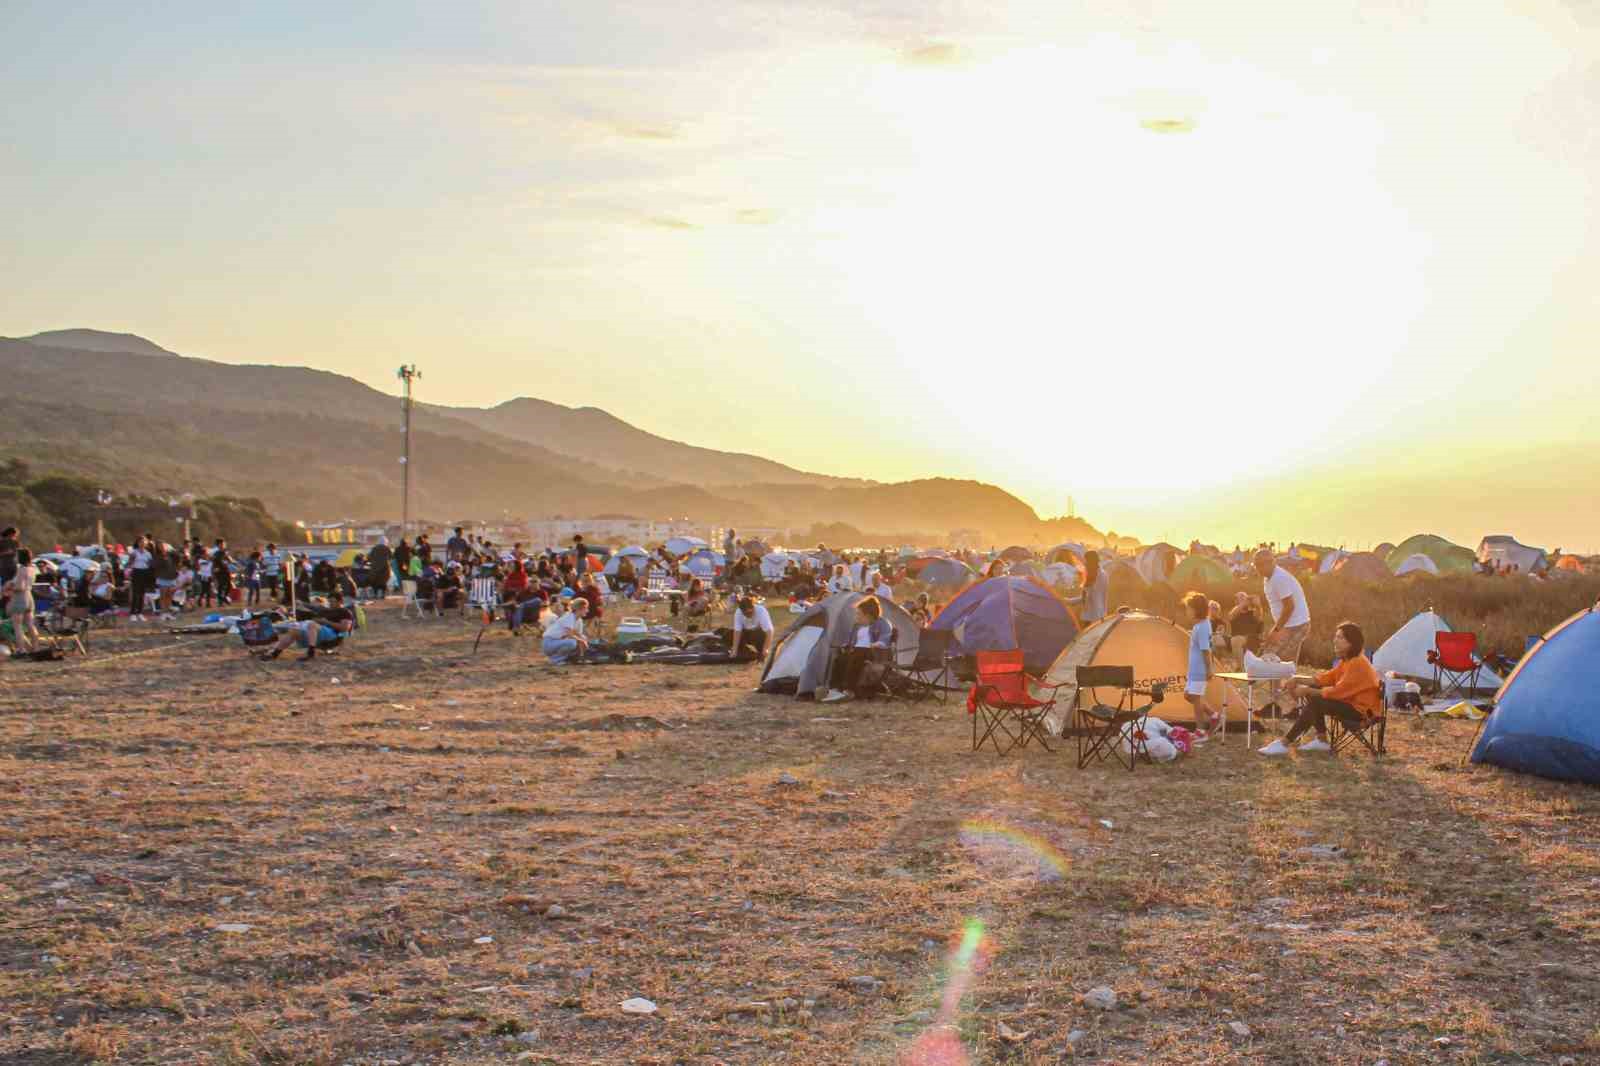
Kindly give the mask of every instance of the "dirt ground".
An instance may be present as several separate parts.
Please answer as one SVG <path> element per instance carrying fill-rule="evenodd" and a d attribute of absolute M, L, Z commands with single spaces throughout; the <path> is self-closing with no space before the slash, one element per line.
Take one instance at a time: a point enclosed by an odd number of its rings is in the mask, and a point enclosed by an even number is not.
<path fill-rule="evenodd" d="M 500 629 L 474 654 L 475 621 L 401 620 L 392 605 L 342 654 L 308 663 L 252 661 L 233 637 L 175 637 L 149 628 L 94 633 L 88 660 L 0 666 L 0 1062 L 24 1066 L 91 1061 L 186 1063 L 1205 1063 L 1600 1063 L 1600 791 L 1461 766 L 1472 723 L 1394 721 L 1388 756 L 1258 758 L 1234 735 L 1172 766 L 1077 770 L 1066 753 L 973 754 L 962 702 L 821 704 L 753 693 L 758 667 L 551 667 Z M 1111 1010 L 1083 999 L 1097 985 L 1116 992 Z M 622 1011 L 634 996 L 654 1002 L 653 1015 Z"/>

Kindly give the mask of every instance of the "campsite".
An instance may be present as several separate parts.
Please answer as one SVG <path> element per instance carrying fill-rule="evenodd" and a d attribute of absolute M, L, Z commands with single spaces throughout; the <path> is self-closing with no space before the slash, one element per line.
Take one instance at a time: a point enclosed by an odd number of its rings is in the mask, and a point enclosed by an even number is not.
<path fill-rule="evenodd" d="M 8 671 L 3 722 L 6 963 L 0 993 L 11 1009 L 0 1052 L 6 1062 L 124 1061 L 369 1063 L 982 1062 L 1583 1062 L 1600 1053 L 1595 1011 L 1600 791 L 1462 762 L 1477 727 L 1451 717 L 1395 717 L 1386 754 L 1263 764 L 1233 732 L 1173 765 L 1076 769 L 1069 751 L 972 752 L 963 700 L 871 700 L 836 706 L 755 692 L 762 666 L 550 666 L 502 628 L 474 653 L 472 620 L 402 618 L 394 600 L 373 606 L 355 648 L 296 667 L 260 664 L 215 636 L 171 636 L 126 627 L 94 633 L 91 656 Z M 1434 579 L 1433 595 L 1459 609 L 1485 579 Z M 1166 594 L 1118 582 L 1121 598 Z"/>

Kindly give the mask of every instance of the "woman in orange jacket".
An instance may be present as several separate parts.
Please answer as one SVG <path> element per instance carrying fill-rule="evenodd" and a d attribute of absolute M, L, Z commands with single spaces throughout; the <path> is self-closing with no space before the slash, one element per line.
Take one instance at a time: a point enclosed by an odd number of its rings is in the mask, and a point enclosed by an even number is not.
<path fill-rule="evenodd" d="M 1315 739 L 1300 746 L 1302 752 L 1331 751 L 1326 735 L 1326 717 L 1331 716 L 1351 726 L 1359 726 L 1382 713 L 1381 682 L 1373 664 L 1363 653 L 1364 636 L 1359 626 L 1349 621 L 1337 625 L 1333 641 L 1337 662 L 1332 669 L 1315 675 L 1310 682 L 1296 681 L 1289 686 L 1291 696 L 1305 696 L 1306 702 L 1285 736 L 1260 748 L 1259 754 L 1278 757 L 1287 753 L 1290 745 L 1309 728 L 1315 731 Z"/>

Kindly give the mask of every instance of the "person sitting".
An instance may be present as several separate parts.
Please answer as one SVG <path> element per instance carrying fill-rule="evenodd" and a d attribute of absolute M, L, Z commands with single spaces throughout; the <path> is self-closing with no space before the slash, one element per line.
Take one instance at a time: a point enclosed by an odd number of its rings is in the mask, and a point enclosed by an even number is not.
<path fill-rule="evenodd" d="M 1249 651 L 1253 654 L 1260 654 L 1260 639 L 1262 630 L 1261 613 L 1253 597 L 1248 593 L 1241 591 L 1236 594 L 1236 602 L 1228 616 L 1228 630 L 1233 658 L 1242 664 L 1244 651 Z"/>
<path fill-rule="evenodd" d="M 116 591 L 109 568 L 104 566 L 89 578 L 89 606 L 92 614 L 100 614 L 114 610 Z"/>
<path fill-rule="evenodd" d="M 685 599 L 683 610 L 688 617 L 701 617 L 710 613 L 712 598 L 701 578 L 694 578 L 689 585 Z"/>
<path fill-rule="evenodd" d="M 577 597 L 584 599 L 589 603 L 588 619 L 597 623 L 604 617 L 603 594 L 592 573 L 585 573 L 579 577 L 576 592 Z"/>
<path fill-rule="evenodd" d="M 589 608 L 588 600 L 580 598 L 569 599 L 566 611 L 553 619 L 545 628 L 542 641 L 542 649 L 552 664 L 562 664 L 576 660 L 582 660 L 587 653 L 589 645 L 584 628 L 584 620 Z"/>
<path fill-rule="evenodd" d="M 767 608 L 750 596 L 743 596 L 738 602 L 733 618 L 733 657 L 737 660 L 758 661 L 764 657 L 774 632 L 774 626 Z"/>
<path fill-rule="evenodd" d="M 350 570 L 343 568 L 338 568 L 335 575 L 335 585 L 337 590 L 346 601 L 355 601 L 358 597 L 358 584 Z"/>
<path fill-rule="evenodd" d="M 262 659 L 276 659 L 287 649 L 298 644 L 306 649 L 304 661 L 314 658 L 319 647 L 326 649 L 335 645 L 355 628 L 355 616 L 344 604 L 344 595 L 336 589 L 329 596 L 329 606 L 309 609 L 310 617 L 288 623 L 278 640 L 270 649 L 259 653 Z"/>
<path fill-rule="evenodd" d="M 829 594 L 854 591 L 856 586 L 854 580 L 849 574 L 844 564 L 835 564 L 833 572 L 827 583 L 827 590 Z"/>
<path fill-rule="evenodd" d="M 894 635 L 893 625 L 882 617 L 882 606 L 875 597 L 867 596 L 856 604 L 850 644 L 836 655 L 830 674 L 829 690 L 821 702 L 838 702 L 854 698 L 858 693 L 864 668 L 876 650 L 890 648 Z"/>
<path fill-rule="evenodd" d="M 931 622 L 935 613 L 930 602 L 930 594 L 924 591 L 918 594 L 909 611 L 914 622 L 921 628 L 926 628 Z"/>
<path fill-rule="evenodd" d="M 624 556 L 619 559 L 615 575 L 615 584 L 618 592 L 629 599 L 635 598 L 638 591 L 638 577 L 636 569 L 630 557 Z"/>
<path fill-rule="evenodd" d="M 1309 683 L 1297 679 L 1289 684 L 1290 695 L 1304 698 L 1305 702 L 1285 736 L 1258 749 L 1261 755 L 1278 756 L 1286 754 L 1290 745 L 1309 728 L 1315 730 L 1315 739 L 1299 746 L 1301 752 L 1332 751 L 1327 739 L 1326 719 L 1330 716 L 1356 729 L 1382 713 L 1381 681 L 1371 660 L 1364 653 L 1364 634 L 1357 624 L 1347 621 L 1336 626 L 1333 642 L 1336 659 L 1332 669 L 1316 674 Z"/>
<path fill-rule="evenodd" d="M 327 595 L 332 593 L 338 586 L 337 575 L 334 567 L 329 560 L 323 559 L 316 563 L 311 572 L 311 592 Z"/>
<path fill-rule="evenodd" d="M 431 608 L 435 605 L 436 582 L 442 577 L 442 569 L 435 564 L 422 567 L 416 579 L 416 598 L 419 608 L 424 605 Z"/>
<path fill-rule="evenodd" d="M 442 614 L 445 610 L 458 608 L 462 601 L 461 563 L 452 561 L 446 568 L 442 575 L 435 578 L 434 585 L 434 602 L 436 614 Z"/>

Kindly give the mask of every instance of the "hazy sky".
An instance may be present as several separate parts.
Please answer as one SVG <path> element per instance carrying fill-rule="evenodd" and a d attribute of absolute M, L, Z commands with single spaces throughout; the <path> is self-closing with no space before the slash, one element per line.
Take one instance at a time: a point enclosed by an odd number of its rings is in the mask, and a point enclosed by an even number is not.
<path fill-rule="evenodd" d="M 392 390 L 395 365 L 416 361 L 428 401 L 490 405 L 519 394 L 603 407 L 653 432 L 827 472 L 894 479 L 943 474 L 995 481 L 1054 514 L 1070 496 L 1091 521 L 1148 537 L 1372 541 L 1430 528 L 1462 540 L 1506 530 L 1547 546 L 1600 547 L 1600 467 L 1593 421 L 1600 380 L 1596 183 L 1600 176 L 1600 12 L 1592 2 L 1202 3 L 654 0 L 648 2 L 5 3 L 0 3 L 0 197 L 0 334 L 80 325 L 136 332 L 179 352 L 231 361 L 314 364 Z"/>

